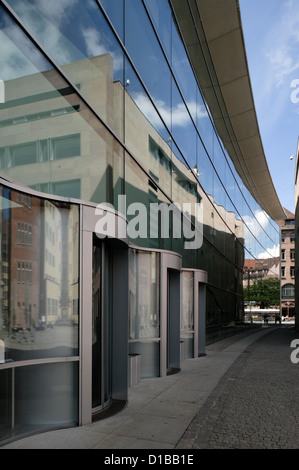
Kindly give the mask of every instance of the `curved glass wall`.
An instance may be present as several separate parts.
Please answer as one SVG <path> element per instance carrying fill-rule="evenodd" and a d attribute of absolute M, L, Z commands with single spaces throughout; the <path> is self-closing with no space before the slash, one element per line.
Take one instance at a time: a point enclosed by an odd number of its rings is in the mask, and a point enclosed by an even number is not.
<path fill-rule="evenodd" d="M 43 199 L 8 187 L 0 186 L 0 258 L 0 280 L 1 286 L 0 309 L 0 341 L 4 348 L 0 369 L 0 437 L 34 431 L 53 427 L 78 424 L 79 350 L 79 206 L 53 200 Z"/>
<path fill-rule="evenodd" d="M 151 248 L 170 249 L 182 254 L 183 267 L 208 270 L 207 325 L 222 325 L 243 319 L 242 273 L 245 259 L 265 259 L 278 253 L 279 231 L 276 225 L 258 205 L 247 189 L 229 155 L 233 148 L 233 142 L 223 143 L 217 134 L 213 120 L 213 111 L 219 109 L 216 102 L 208 107 L 185 49 L 171 4 L 168 0 L 120 1 L 93 0 L 88 2 L 51 0 L 51 9 L 41 0 L 7 0 L 7 4 L 20 19 L 22 26 L 4 8 L 0 8 L 1 26 L 0 55 L 6 94 L 4 103 L 0 104 L 0 170 L 18 181 L 41 191 L 100 203 L 109 202 L 128 216 L 133 230 L 130 239 L 136 245 Z M 186 249 L 187 230 L 176 237 L 171 231 L 168 237 L 161 234 L 162 220 L 156 218 L 157 229 L 148 218 L 150 204 L 179 204 L 183 212 L 183 204 L 190 204 L 193 230 L 196 223 L 194 208 L 200 202 L 202 209 L 199 231 L 203 241 L 194 249 Z M 199 38 L 194 34 L 196 64 L 203 76 L 213 73 Z M 143 203 L 147 225 L 141 215 L 138 224 L 136 202 Z M 118 195 L 126 195 L 125 204 L 119 205 Z M 191 2 L 187 2 L 185 15 L 190 15 Z M 169 231 L 174 228 L 174 219 L 169 218 Z"/>

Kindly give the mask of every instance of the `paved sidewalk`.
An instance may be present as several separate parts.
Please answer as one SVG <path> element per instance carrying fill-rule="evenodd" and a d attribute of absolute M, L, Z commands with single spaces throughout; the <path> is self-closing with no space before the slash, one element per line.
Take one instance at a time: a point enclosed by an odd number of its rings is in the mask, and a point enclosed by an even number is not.
<path fill-rule="evenodd" d="M 188 449 L 299 449 L 299 364 L 293 364 L 290 358 L 291 352 L 295 350 L 290 347 L 292 340 L 299 338 L 299 334 L 294 328 L 286 326 L 273 328 L 271 334 L 262 337 L 246 349 L 229 369 L 220 381 L 204 404 L 178 444 L 177 448 Z"/>
<path fill-rule="evenodd" d="M 238 335 L 213 344 L 207 347 L 207 356 L 195 359 L 188 359 L 183 362 L 181 371 L 177 374 L 161 378 L 144 379 L 136 386 L 129 390 L 129 402 L 127 407 L 117 415 L 82 427 L 48 432 L 22 439 L 1 448 L 6 449 L 185 449 L 224 447 L 232 444 L 231 437 L 227 443 L 224 435 L 240 434 L 238 415 L 245 416 L 255 412 L 253 404 L 259 405 L 259 413 L 264 412 L 260 422 L 264 422 L 269 409 L 276 410 L 276 422 L 273 415 L 271 432 L 276 432 L 282 439 L 275 444 L 286 445 L 294 425 L 298 432 L 298 404 L 294 381 L 298 377 L 299 365 L 293 365 L 290 360 L 290 339 L 297 336 L 293 326 L 285 326 L 269 326 Z M 280 428 L 278 424 L 286 402 L 293 411 L 286 414 Z M 246 424 L 242 421 L 242 442 L 247 443 L 250 432 L 246 429 Z M 275 393 L 279 393 L 280 409 L 276 408 Z M 273 443 L 272 436 L 268 437 L 265 447 Z M 260 390 L 259 383 L 262 379 L 264 385 Z M 264 433 L 259 434 L 267 435 L 268 431 L 264 427 Z M 204 438 L 207 429 L 209 438 Z M 240 387 L 233 389 L 238 382 Z M 251 423 L 256 418 L 250 417 Z M 234 439 L 234 447 L 238 447 Z M 256 442 L 251 440 L 252 446 Z"/>

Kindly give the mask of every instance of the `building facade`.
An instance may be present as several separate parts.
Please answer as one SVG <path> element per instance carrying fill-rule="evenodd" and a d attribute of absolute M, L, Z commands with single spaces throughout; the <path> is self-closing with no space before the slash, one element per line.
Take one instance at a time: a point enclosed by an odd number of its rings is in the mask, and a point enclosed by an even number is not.
<path fill-rule="evenodd" d="M 294 193 L 295 197 L 294 205 L 295 209 L 295 326 L 296 330 L 299 330 L 299 272 L 298 268 L 299 258 L 299 226 L 299 208 L 298 204 L 299 196 L 299 154 L 299 139 L 297 145 L 296 161 L 295 174 L 295 189 Z"/>
<path fill-rule="evenodd" d="M 296 236 L 295 231 L 295 215 L 286 209 L 285 208 L 286 217 L 284 220 L 278 221 L 280 228 L 280 237 L 281 247 L 280 251 L 281 269 L 280 275 L 281 281 L 281 315 L 284 317 L 293 317 L 295 314 L 295 240 Z"/>
<path fill-rule="evenodd" d="M 205 344 L 225 335 L 227 324 L 242 325 L 244 321 L 243 280 L 244 259 L 258 259 L 279 248 L 279 227 L 275 221 L 286 217 L 275 192 L 263 152 L 252 98 L 238 2 L 234 0 L 222 1 L 138 0 L 42 1 L 0 0 L 1 38 L 0 169 L 1 173 L 0 224 L 1 239 L 0 382 L 0 439 L 59 426 L 83 425 L 125 405 L 133 367 L 138 359 L 141 378 L 162 376 L 179 370 L 182 360 L 205 354 Z"/>

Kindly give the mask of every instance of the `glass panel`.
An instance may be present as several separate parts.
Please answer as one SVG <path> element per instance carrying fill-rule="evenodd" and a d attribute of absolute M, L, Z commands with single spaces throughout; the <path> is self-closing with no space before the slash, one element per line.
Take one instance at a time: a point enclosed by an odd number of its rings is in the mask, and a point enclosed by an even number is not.
<path fill-rule="evenodd" d="M 123 53 L 114 35 L 110 29 L 96 1 L 89 1 L 85 2 L 68 0 L 61 2 L 61 0 L 52 0 L 50 9 L 46 2 L 38 0 L 8 0 L 10 5 L 21 19 L 24 25 L 39 42 L 47 53 L 59 66 L 64 66 L 64 70 L 73 82 L 79 85 L 80 89 L 84 95 L 109 126 L 122 135 L 121 117 L 123 88 L 119 86 L 123 79 Z M 92 86 L 85 85 L 83 74 L 78 73 L 78 68 L 89 76 L 89 82 Z M 113 110 L 115 100 L 116 106 Z"/>
<path fill-rule="evenodd" d="M 1 169 L 10 177 L 37 190 L 62 196 L 78 198 L 99 203 L 114 203 L 117 196 L 123 189 L 123 152 L 119 144 L 115 141 L 110 133 L 86 106 L 71 87 L 59 76 L 33 46 L 22 32 L 14 25 L 6 14 L 0 9 L 1 20 L 3 27 L 0 33 L 0 56 L 5 58 L 2 77 L 5 81 L 5 103 L 0 104 Z M 115 115 L 114 111 L 106 101 L 108 94 L 99 92 L 98 83 L 101 68 L 104 82 L 113 86 L 113 80 L 104 63 L 108 59 L 102 56 L 98 58 L 100 69 L 96 68 L 98 76 L 93 77 L 90 73 L 88 60 L 73 63 L 71 69 L 75 83 L 80 82 L 81 87 L 90 91 L 93 95 L 101 98 L 101 115 L 105 115 L 108 111 Z M 9 68 L 8 63 L 16 63 L 15 67 Z M 112 98 L 115 93 L 111 90 Z"/>
<path fill-rule="evenodd" d="M 159 255 L 154 252 L 150 253 L 134 250 L 130 250 L 129 255 L 129 287 L 130 291 L 129 298 L 129 339 L 140 339 L 159 338 L 160 332 L 159 292 Z"/>
<path fill-rule="evenodd" d="M 194 168 L 197 163 L 196 156 L 196 146 L 197 136 L 194 124 L 191 119 L 192 115 L 189 108 L 187 108 L 181 97 L 181 96 L 174 81 L 172 81 L 171 90 L 172 88 L 172 99 L 171 122 L 171 126 L 172 134 L 176 143 L 179 148 L 181 153 L 185 160 L 181 156 L 177 155 L 183 162 L 187 161 L 190 167 Z M 189 104 L 192 111 L 192 103 Z"/>
<path fill-rule="evenodd" d="M 5 370 L 0 370 L 0 443 L 2 438 L 4 438 L 8 436 L 11 430 L 12 424 L 12 412 L 13 408 L 12 397 L 13 397 L 12 390 L 12 375 L 13 371 L 9 369 Z"/>
<path fill-rule="evenodd" d="M 107 248 L 94 236 L 93 247 L 93 307 L 92 320 L 93 324 L 92 329 L 92 408 L 102 408 L 110 401 L 111 395 L 111 314 L 110 287 L 111 263 L 112 258 Z"/>
<path fill-rule="evenodd" d="M 169 148 L 165 143 L 163 139 L 154 134 L 156 139 L 158 142 L 155 141 L 153 137 L 149 134 L 149 141 L 150 165 L 149 169 L 151 174 L 157 182 L 163 189 L 170 198 L 171 196 L 171 175 L 172 171 L 171 152 Z"/>
<path fill-rule="evenodd" d="M 79 370 L 78 363 L 56 363 L 30 366 L 0 371 L 0 442 L 6 439 L 19 437 L 26 433 L 39 432 L 43 430 L 56 429 L 61 426 L 65 427 L 78 425 L 79 413 L 79 398 L 78 394 L 79 388 Z"/>
<path fill-rule="evenodd" d="M 201 185 L 207 195 L 213 196 L 214 192 L 214 183 L 215 173 L 211 162 L 202 144 L 201 140 L 197 137 L 197 163 L 196 174 Z"/>
<path fill-rule="evenodd" d="M 126 61 L 125 70 L 126 81 L 125 94 L 125 142 L 127 147 L 147 171 L 152 170 L 151 165 L 151 156 L 148 151 L 148 140 L 150 135 L 158 145 L 162 148 L 166 155 L 169 155 L 170 151 L 169 147 L 170 137 L 169 131 L 165 126 L 163 114 L 161 119 L 154 105 L 148 96 L 133 69 L 128 61 Z M 167 113 L 170 114 L 170 107 Z"/>
<path fill-rule="evenodd" d="M 146 0 L 145 3 L 147 7 L 155 27 L 159 36 L 160 41 L 169 61 L 171 61 L 171 56 L 172 50 L 171 46 L 172 22 L 172 14 L 167 0 Z"/>
<path fill-rule="evenodd" d="M 193 272 L 183 271 L 181 277 L 181 330 L 188 331 L 192 331 L 194 327 L 194 276 Z"/>
<path fill-rule="evenodd" d="M 0 338 L 5 344 L 5 359 L 14 361 L 40 358 L 78 355 L 79 291 L 79 211 L 78 206 L 40 199 L 5 187 L 0 187 L 0 221 L 1 243 L 0 250 L 1 266 L 0 270 L 1 292 Z"/>
<path fill-rule="evenodd" d="M 120 38 L 123 39 L 124 33 L 124 1 L 126 0 L 100 0 L 100 4 L 102 5 L 112 24 L 116 30 Z"/>
<path fill-rule="evenodd" d="M 162 52 L 145 11 L 142 2 L 132 2 L 130 1 L 125 3 L 125 19 L 126 23 L 125 40 L 125 44 L 129 54 L 137 70 L 142 77 L 149 92 L 158 107 L 161 114 L 168 126 L 170 123 L 171 97 L 171 75 Z M 147 60 L 143 59 L 147 56 Z"/>
<path fill-rule="evenodd" d="M 128 234 L 131 242 L 136 245 L 151 248 L 161 248 L 170 249 L 172 240 L 169 234 L 169 226 L 171 229 L 171 216 L 167 211 L 170 202 L 158 188 L 154 182 L 143 171 L 130 156 L 126 155 L 126 182 L 125 180 L 128 227 Z M 162 224 L 161 219 L 164 209 L 167 217 L 165 220 L 168 225 L 168 230 L 166 236 L 162 230 Z M 162 168 L 161 172 L 164 177 L 164 172 Z"/>
<path fill-rule="evenodd" d="M 103 320 L 104 324 L 103 329 L 104 352 L 103 363 L 104 374 L 103 375 L 104 383 L 103 402 L 105 406 L 109 402 L 111 398 L 112 388 L 112 342 L 111 338 L 112 332 L 112 314 L 111 316 L 112 308 L 111 288 L 112 282 L 112 254 L 110 250 L 105 246 L 104 282 L 104 316 Z"/>
<path fill-rule="evenodd" d="M 194 356 L 194 333 L 186 332 L 187 331 L 182 331 L 181 334 L 181 341 L 183 341 L 183 344 L 184 358 L 193 358 Z"/>
<path fill-rule="evenodd" d="M 25 367 L 15 369 L 15 425 L 17 430 L 27 431 L 59 426 L 60 425 L 78 425 L 78 393 L 79 389 L 78 376 L 78 363 L 59 363 L 55 364 L 48 364 Z"/>
<path fill-rule="evenodd" d="M 136 342 L 129 343 L 129 354 L 141 354 L 141 378 L 159 377 L 160 372 L 160 363 L 159 365 L 160 357 L 160 341 L 152 341 L 140 342 L 138 341 Z"/>
<path fill-rule="evenodd" d="M 103 328 L 102 321 L 102 248 L 101 244 L 95 245 L 94 243 L 93 250 L 93 315 L 92 338 L 92 408 L 102 405 L 102 326 Z"/>

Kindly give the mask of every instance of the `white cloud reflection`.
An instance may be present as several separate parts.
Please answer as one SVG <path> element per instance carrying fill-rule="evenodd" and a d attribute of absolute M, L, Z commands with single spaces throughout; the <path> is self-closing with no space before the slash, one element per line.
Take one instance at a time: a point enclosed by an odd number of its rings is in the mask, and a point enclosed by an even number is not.
<path fill-rule="evenodd" d="M 184 103 L 179 103 L 175 106 L 171 108 L 165 101 L 157 99 L 158 100 L 154 100 L 156 106 L 163 120 L 168 127 L 174 126 L 179 127 L 185 127 L 191 124 L 191 120 Z M 136 93 L 130 93 L 133 99 L 141 111 L 147 118 L 155 128 L 159 128 L 163 126 L 162 122 L 154 107 L 149 99 L 145 94 L 140 92 Z M 206 109 L 203 105 L 199 105 L 195 102 L 189 102 L 187 105 L 190 111 L 192 117 L 197 115 L 197 119 L 207 118 L 208 116 Z"/>
<path fill-rule="evenodd" d="M 279 245 L 273 245 L 273 247 L 263 247 L 263 241 L 266 237 L 269 243 L 269 238 L 265 235 L 265 231 L 267 234 L 270 223 L 268 215 L 262 210 L 255 211 L 253 216 L 242 216 L 245 223 L 244 231 L 245 229 L 245 245 L 247 249 L 252 255 L 258 259 L 266 259 L 279 256 Z"/>

